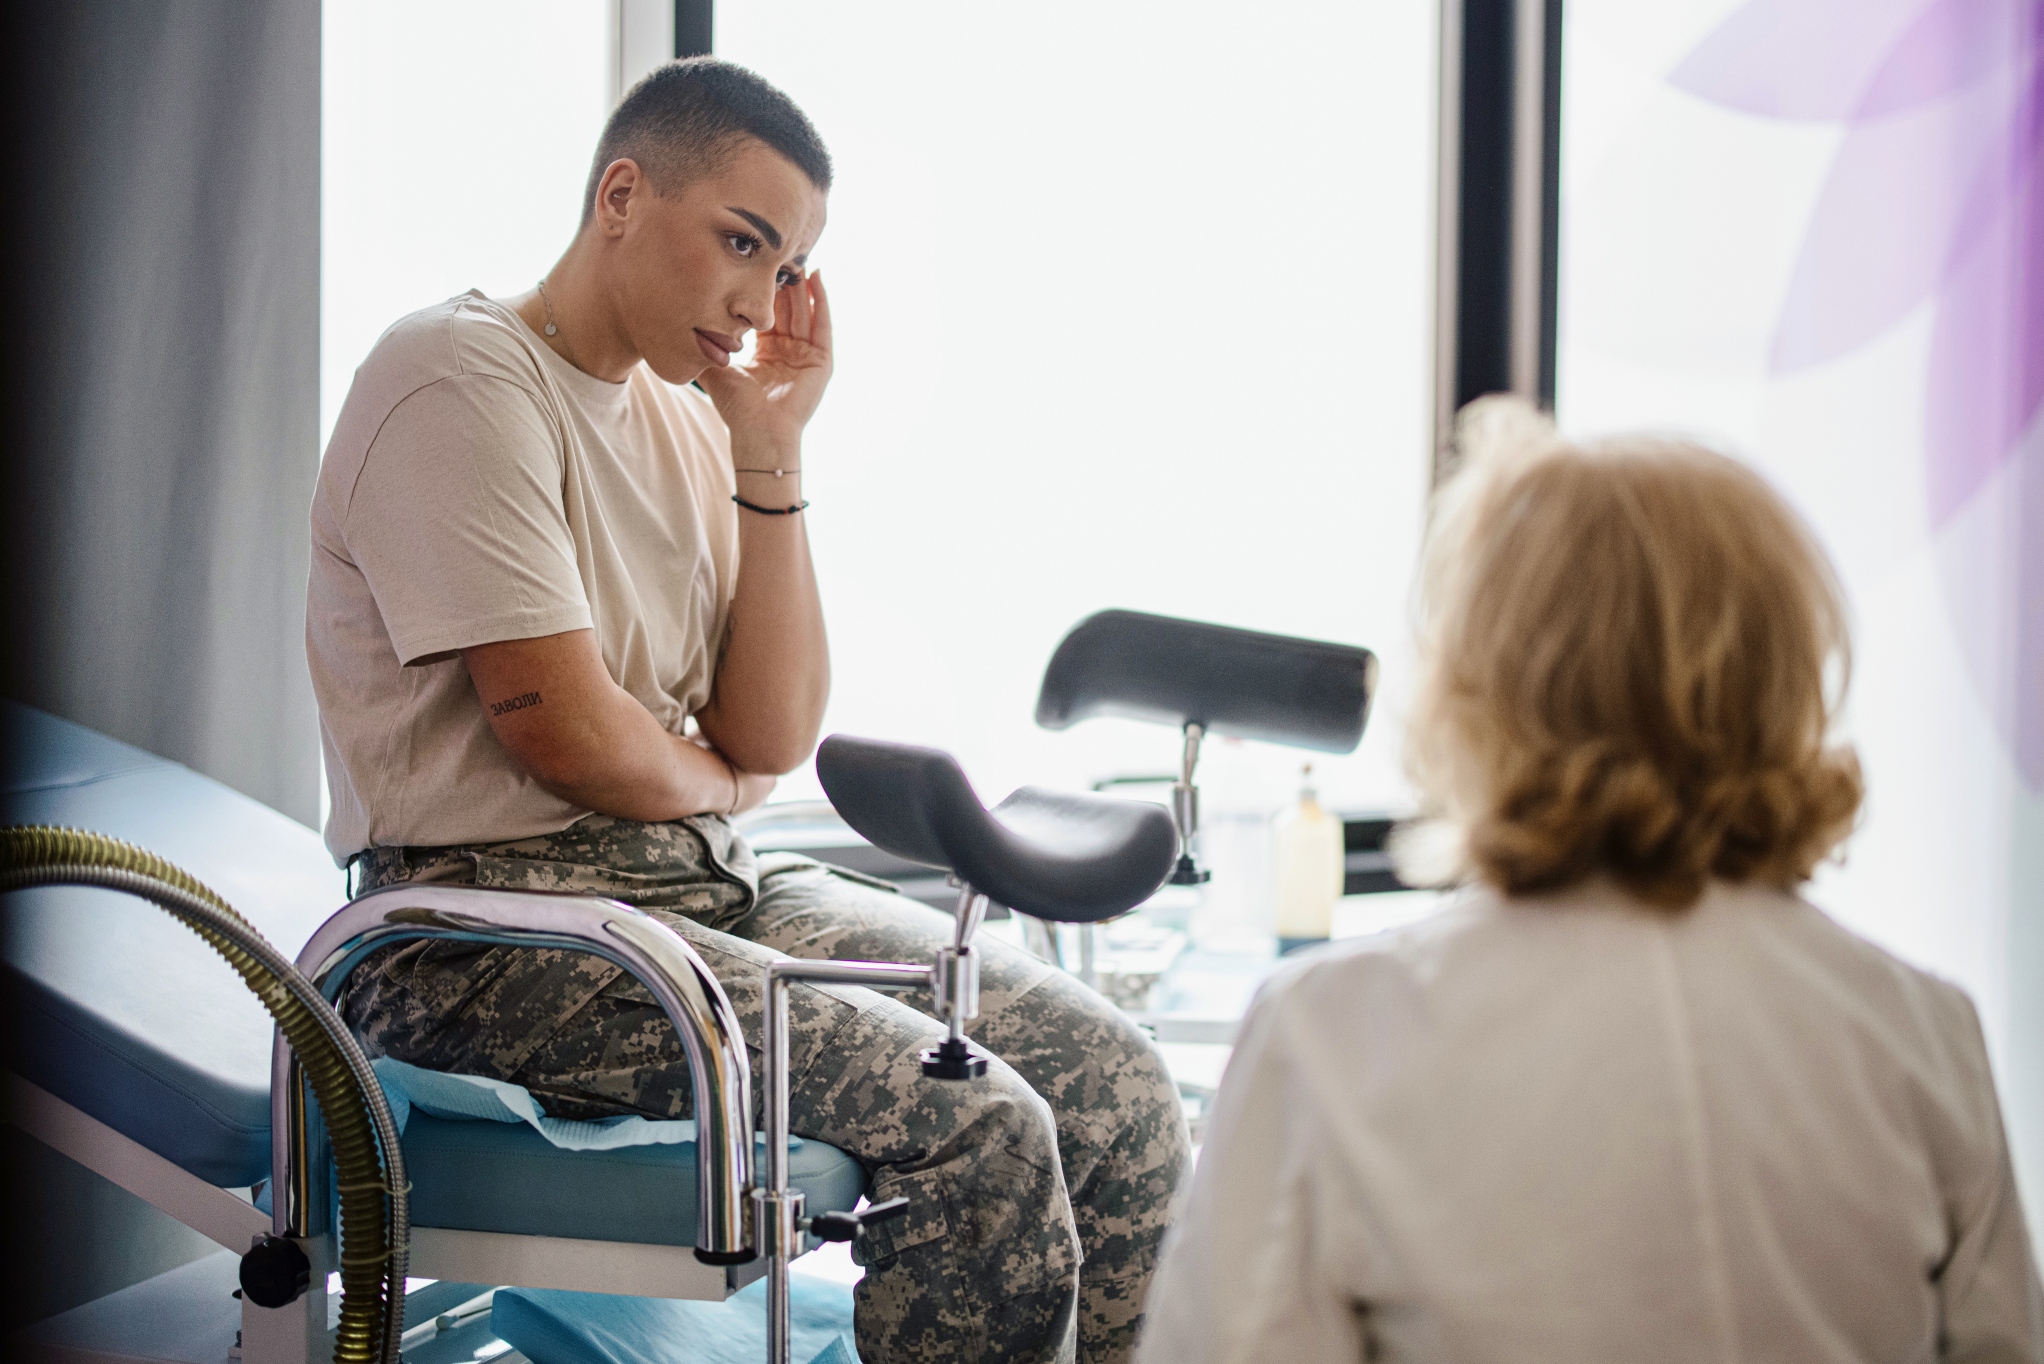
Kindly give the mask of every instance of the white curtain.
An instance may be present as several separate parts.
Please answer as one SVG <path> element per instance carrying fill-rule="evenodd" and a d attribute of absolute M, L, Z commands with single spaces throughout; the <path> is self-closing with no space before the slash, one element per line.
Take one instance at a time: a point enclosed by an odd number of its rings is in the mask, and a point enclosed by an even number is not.
<path fill-rule="evenodd" d="M 11 278 L 4 309 L 11 400 L 0 551 L 4 557 L 7 694 L 191 766 L 309 824 L 317 819 L 319 774 L 314 708 L 302 650 L 308 504 L 317 466 L 318 368 L 319 6 L 317 0 L 187 0 L 163 5 L 72 0 L 10 9 Z"/>

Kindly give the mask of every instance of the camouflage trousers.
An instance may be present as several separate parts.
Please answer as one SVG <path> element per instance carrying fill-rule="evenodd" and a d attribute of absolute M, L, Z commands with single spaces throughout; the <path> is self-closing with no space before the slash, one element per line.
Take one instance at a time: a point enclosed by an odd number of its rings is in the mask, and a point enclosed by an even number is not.
<path fill-rule="evenodd" d="M 980 1014 L 969 1036 L 997 1059 L 981 1082 L 946 1084 L 922 1076 L 917 1053 L 941 1039 L 943 1027 L 908 1001 L 853 987 L 796 985 L 790 990 L 791 1128 L 847 1151 L 870 1172 L 872 1200 L 908 1196 L 909 1214 L 867 1231 L 853 1251 L 868 1271 L 856 1290 L 855 1338 L 863 1361 L 1122 1361 L 1131 1355 L 1157 1250 L 1190 1150 L 1176 1090 L 1151 1040 L 1101 997 L 1064 973 L 994 939 L 982 945 Z M 677 930 L 716 974 L 740 1017 L 751 1054 L 755 1105 L 762 1094 L 762 969 L 779 956 L 928 962 L 951 939 L 951 918 L 865 879 L 789 853 L 758 855 L 717 815 L 654 825 L 593 815 L 561 833 L 480 847 L 371 849 L 354 862 L 355 892 L 411 880 L 602 894 L 637 905 Z M 566 951 L 418 942 L 367 959 L 349 983 L 342 1010 L 369 1050 L 428 1068 L 489 1076 L 525 1085 L 555 1117 L 691 1114 L 689 1066 L 666 1016 L 636 980 L 598 959 Z"/>

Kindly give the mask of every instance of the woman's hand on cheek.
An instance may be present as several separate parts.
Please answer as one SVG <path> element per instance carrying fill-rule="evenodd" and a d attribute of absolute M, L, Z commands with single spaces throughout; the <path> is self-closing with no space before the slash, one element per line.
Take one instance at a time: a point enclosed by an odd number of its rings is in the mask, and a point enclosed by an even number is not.
<path fill-rule="evenodd" d="M 777 293 L 773 328 L 759 334 L 751 361 L 706 369 L 699 379 L 732 431 L 734 453 L 744 448 L 754 457 L 793 456 L 799 449 L 801 432 L 819 404 L 832 372 L 831 327 L 827 298 L 819 274 L 812 273 L 781 288 Z"/>

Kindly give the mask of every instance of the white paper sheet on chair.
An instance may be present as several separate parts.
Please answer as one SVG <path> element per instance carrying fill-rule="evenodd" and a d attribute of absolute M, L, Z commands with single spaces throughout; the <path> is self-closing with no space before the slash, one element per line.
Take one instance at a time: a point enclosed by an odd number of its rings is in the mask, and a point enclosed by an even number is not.
<path fill-rule="evenodd" d="M 383 1056 L 371 1064 L 386 1093 L 401 1132 L 413 1108 L 438 1118 L 527 1123 L 556 1147 L 569 1150 L 604 1150 L 635 1146 L 692 1142 L 697 1138 L 693 1120 L 654 1120 L 634 1115 L 595 1121 L 563 1120 L 546 1115 L 526 1087 L 478 1076 L 430 1071 Z M 791 1149 L 801 1144 L 799 1138 L 790 1138 Z"/>

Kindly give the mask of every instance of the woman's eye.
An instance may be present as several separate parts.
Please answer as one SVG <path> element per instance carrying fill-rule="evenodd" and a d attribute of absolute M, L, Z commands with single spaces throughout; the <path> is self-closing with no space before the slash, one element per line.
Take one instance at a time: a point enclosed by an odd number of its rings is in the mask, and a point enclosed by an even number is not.
<path fill-rule="evenodd" d="M 790 270 L 782 270 L 779 275 L 777 282 L 779 287 L 790 287 L 800 282 L 802 276 Z"/>
<path fill-rule="evenodd" d="M 762 248 L 763 243 L 757 238 L 742 233 L 727 233 L 727 241 L 740 257 L 749 258 Z"/>

